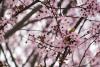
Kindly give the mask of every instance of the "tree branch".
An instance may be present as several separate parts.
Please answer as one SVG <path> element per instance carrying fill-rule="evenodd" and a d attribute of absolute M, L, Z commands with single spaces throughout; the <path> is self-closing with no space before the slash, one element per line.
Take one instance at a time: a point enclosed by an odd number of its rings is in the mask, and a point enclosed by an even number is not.
<path fill-rule="evenodd" d="M 31 53 L 28 57 L 25 63 L 21 65 L 23 66 L 21 67 L 24 67 L 30 59 L 34 53 L 35 51 L 35 49 L 33 49 Z"/>
<path fill-rule="evenodd" d="M 89 44 L 82 57 L 78 67 L 80 67 L 83 60 L 85 56 L 87 51 L 91 45 L 91 44 L 95 42 L 95 40 L 98 38 L 94 38 L 96 39 L 94 40 Z"/>
<path fill-rule="evenodd" d="M 28 9 L 33 5 L 34 5 L 40 1 L 37 0 L 35 1 L 34 1 L 29 5 L 27 6 L 23 9 L 17 13 L 12 16 L 17 16 L 18 15 L 24 11 Z"/>
<path fill-rule="evenodd" d="M 13 56 L 12 52 L 9 47 L 7 43 L 6 42 L 6 47 L 10 54 L 13 62 L 14 62 L 15 66 L 15 67 L 19 67 L 18 66 L 16 62 L 14 57 Z"/>
<path fill-rule="evenodd" d="M 3 48 L 1 44 L 0 45 L 0 50 L 3 52 L 5 59 L 6 62 L 8 67 L 10 67 L 10 66 L 7 59 L 6 55 Z"/>
<path fill-rule="evenodd" d="M 33 10 L 32 8 L 32 11 L 28 14 L 19 22 L 10 30 L 7 32 L 5 34 L 4 38 L 6 39 L 10 37 L 12 35 L 18 30 L 22 28 L 25 22 L 26 21 L 35 13 L 41 8 L 42 8 L 42 5 L 40 5 L 36 6 Z"/>

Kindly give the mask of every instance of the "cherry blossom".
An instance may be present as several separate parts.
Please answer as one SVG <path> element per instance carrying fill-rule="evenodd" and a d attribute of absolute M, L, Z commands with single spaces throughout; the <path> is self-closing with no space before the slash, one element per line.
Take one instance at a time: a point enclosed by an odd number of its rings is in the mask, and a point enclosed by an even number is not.
<path fill-rule="evenodd" d="M 1 0 L 0 3 L 0 49 L 1 53 L 0 56 L 3 58 L 0 58 L 0 62 L 2 61 L 7 63 L 8 67 L 11 67 L 59 67 L 88 67 L 86 66 L 93 67 L 98 67 L 100 66 L 99 64 L 100 38 L 99 31 L 100 33 L 100 22 L 98 19 L 100 11 L 100 3 L 96 0 L 5 0 Z"/>

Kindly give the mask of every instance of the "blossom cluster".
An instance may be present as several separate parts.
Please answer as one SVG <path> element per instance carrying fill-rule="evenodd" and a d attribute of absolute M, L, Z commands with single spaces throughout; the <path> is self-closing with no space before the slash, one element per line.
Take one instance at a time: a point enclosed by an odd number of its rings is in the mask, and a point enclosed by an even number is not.
<path fill-rule="evenodd" d="M 100 6 L 98 2 L 96 1 L 98 0 L 87 0 L 86 2 L 81 5 L 80 4 L 81 12 L 83 13 L 81 13 L 83 17 L 87 17 L 88 15 L 93 16 L 94 16 L 98 13 L 100 13 Z"/>

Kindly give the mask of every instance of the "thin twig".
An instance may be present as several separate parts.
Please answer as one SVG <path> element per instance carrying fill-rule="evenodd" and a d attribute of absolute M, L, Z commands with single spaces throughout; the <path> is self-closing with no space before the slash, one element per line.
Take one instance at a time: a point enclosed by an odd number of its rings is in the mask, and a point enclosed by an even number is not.
<path fill-rule="evenodd" d="M 96 42 L 94 41 L 98 38 L 94 38 L 96 39 L 94 40 L 89 44 L 82 57 L 82 59 L 81 59 L 78 67 L 80 67 L 83 60 L 85 56 L 87 51 L 92 44 L 92 43 Z"/>
<path fill-rule="evenodd" d="M 8 67 L 10 67 L 10 66 L 8 62 L 8 60 L 5 53 L 3 48 L 1 44 L 0 45 L 0 51 L 1 49 L 4 55 L 5 59 L 5 60 L 7 64 Z"/>
<path fill-rule="evenodd" d="M 56 62 L 60 56 L 60 54 L 62 53 L 58 52 L 58 56 L 57 54 L 55 61 L 50 65 L 50 67 L 54 67 L 54 66 Z"/>
<path fill-rule="evenodd" d="M 39 19 L 35 19 L 28 22 L 24 24 L 24 26 L 29 25 L 27 24 L 34 23 L 40 21 L 44 19 L 52 19 L 54 17 L 52 16 L 46 16 L 48 17 L 44 17 Z"/>
<path fill-rule="evenodd" d="M 21 67 L 24 67 L 28 62 L 34 53 L 35 51 L 35 49 L 33 49 L 31 53 L 28 57 L 25 63 L 21 65 L 23 66 Z"/>
<path fill-rule="evenodd" d="M 7 43 L 6 42 L 6 47 L 10 54 L 13 62 L 14 62 L 15 66 L 18 67 L 18 66 L 12 53 L 12 52 L 9 47 Z"/>
<path fill-rule="evenodd" d="M 86 21 L 86 18 L 83 23 L 80 27 L 79 32 L 78 30 L 78 35 L 80 33 L 82 28 L 84 25 Z"/>
<path fill-rule="evenodd" d="M 44 58 L 44 67 L 46 67 L 46 64 L 47 54 L 46 55 Z"/>

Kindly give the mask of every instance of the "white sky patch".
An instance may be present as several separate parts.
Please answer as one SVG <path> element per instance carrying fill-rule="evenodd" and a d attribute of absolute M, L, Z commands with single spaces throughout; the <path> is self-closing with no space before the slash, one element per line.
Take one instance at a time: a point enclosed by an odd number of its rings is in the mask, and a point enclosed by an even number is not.
<path fill-rule="evenodd" d="M 52 60 L 50 59 L 49 58 L 46 62 L 47 66 L 51 65 L 52 64 Z"/>
<path fill-rule="evenodd" d="M 93 56 L 95 56 L 98 50 L 98 45 L 95 45 L 94 43 L 90 46 L 90 50 Z"/>
<path fill-rule="evenodd" d="M 77 6 L 81 5 L 82 4 L 83 4 L 82 0 L 77 0 Z"/>
<path fill-rule="evenodd" d="M 59 65 L 59 64 L 58 60 L 55 64 L 55 67 Z"/>
<path fill-rule="evenodd" d="M 98 0 L 96 1 L 100 3 L 100 0 Z"/>
<path fill-rule="evenodd" d="M 0 61 L 4 61 L 5 59 L 4 55 L 1 51 L 0 56 Z"/>
<path fill-rule="evenodd" d="M 100 21 L 100 14 L 97 14 L 96 16 L 96 20 Z"/>
<path fill-rule="evenodd" d="M 22 48 L 18 47 L 16 47 L 15 51 L 16 55 L 21 55 L 23 53 Z"/>
<path fill-rule="evenodd" d="M 7 58 L 10 58 L 10 54 L 7 50 L 6 53 Z"/>
<path fill-rule="evenodd" d="M 10 62 L 11 67 L 15 67 L 15 64 L 12 62 Z"/>
<path fill-rule="evenodd" d="M 34 31 L 34 33 L 37 37 L 40 33 L 40 31 L 42 31 L 46 24 L 46 20 L 43 20 L 38 22 L 33 26 L 33 28 L 31 29 L 36 30 L 41 30 L 39 31 Z"/>
<path fill-rule="evenodd" d="M 29 37 L 25 35 L 25 37 L 23 37 L 21 42 L 19 43 L 24 45 L 21 45 L 22 48 L 24 48 L 28 46 L 26 43 L 26 42 L 28 38 Z"/>
<path fill-rule="evenodd" d="M 40 0 L 42 2 L 47 0 Z"/>
<path fill-rule="evenodd" d="M 91 24 L 91 22 L 87 21 L 85 21 L 85 23 L 83 27 L 85 29 L 89 29 L 89 28 Z"/>
<path fill-rule="evenodd" d="M 7 9 L 4 14 L 4 16 L 6 19 L 10 19 L 12 15 L 12 10 L 11 9 Z"/>

